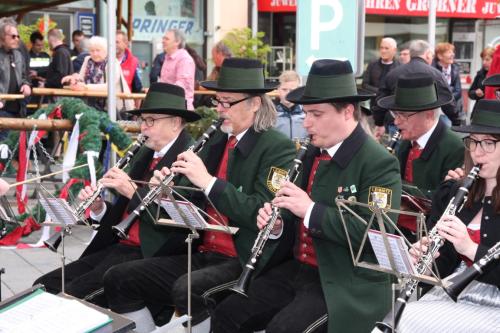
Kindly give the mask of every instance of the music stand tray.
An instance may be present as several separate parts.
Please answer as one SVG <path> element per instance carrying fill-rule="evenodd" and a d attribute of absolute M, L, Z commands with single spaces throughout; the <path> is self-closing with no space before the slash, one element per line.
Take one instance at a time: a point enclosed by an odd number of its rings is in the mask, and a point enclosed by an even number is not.
<path fill-rule="evenodd" d="M 354 201 L 337 198 L 335 201 L 340 213 L 341 221 L 343 225 L 354 265 L 356 266 L 391 274 L 397 277 L 401 282 L 405 279 L 415 279 L 419 281 L 443 287 L 447 282 L 443 280 L 432 271 L 431 266 L 429 269 L 432 276 L 423 275 L 410 270 L 406 272 L 398 268 L 397 261 L 403 260 L 397 256 L 394 250 L 394 244 L 390 244 L 394 242 L 394 235 L 387 232 L 386 227 L 386 223 L 396 231 L 396 235 L 402 239 L 407 246 L 412 245 L 406 238 L 396 224 L 388 215 L 388 213 L 396 213 L 416 217 L 419 224 L 424 226 L 424 237 L 427 233 L 424 222 L 425 216 L 421 213 L 417 213 L 392 209 L 379 208 L 375 200 L 373 204 L 367 204 Z M 387 259 L 389 263 L 389 267 L 360 260 L 367 240 L 369 236 L 372 226 L 378 226 L 378 230 L 383 242 L 383 247 L 387 255 Z M 351 215 L 355 218 L 356 222 L 364 224 L 366 228 L 358 251 L 354 251 L 348 230 L 345 214 Z M 351 206 L 357 207 L 373 211 L 368 222 L 353 210 Z"/>

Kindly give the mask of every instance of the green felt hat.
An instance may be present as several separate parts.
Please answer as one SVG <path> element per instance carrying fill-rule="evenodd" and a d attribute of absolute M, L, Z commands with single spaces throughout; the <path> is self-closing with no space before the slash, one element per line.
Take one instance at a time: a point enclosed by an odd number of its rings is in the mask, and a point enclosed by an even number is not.
<path fill-rule="evenodd" d="M 266 81 L 264 77 L 264 71 L 262 63 L 258 60 L 254 59 L 240 58 L 226 58 L 221 67 L 217 81 L 204 81 L 199 84 L 209 90 L 230 92 L 249 93 L 263 93 L 271 91 L 275 89 L 278 83 Z"/>
<path fill-rule="evenodd" d="M 331 102 L 355 102 L 367 100 L 375 96 L 375 95 L 366 91 L 361 89 L 357 89 L 354 74 L 350 62 L 330 59 L 322 59 L 314 62 L 311 67 L 307 80 L 306 85 L 298 88 L 290 92 L 285 98 L 291 102 L 298 104 L 313 104 Z"/>
<path fill-rule="evenodd" d="M 483 99 L 478 101 L 477 101 L 472 112 L 470 125 L 457 126 L 453 126 L 452 130 L 457 132 L 466 133 L 491 134 L 500 134 L 500 100 L 487 100 Z"/>
<path fill-rule="evenodd" d="M 140 108 L 126 112 L 133 115 L 148 114 L 161 114 L 177 116 L 183 118 L 188 122 L 198 121 L 201 117 L 196 112 L 188 110 L 186 107 L 186 102 L 184 89 L 179 86 L 166 83 L 153 83 L 149 89 L 143 102 Z"/>
<path fill-rule="evenodd" d="M 395 91 L 395 95 L 385 97 L 379 100 L 377 104 L 382 108 L 392 110 L 404 112 L 415 112 L 435 109 L 443 105 L 449 104 L 453 99 L 453 95 L 439 95 L 438 92 L 437 85 L 432 76 L 424 73 L 417 73 L 409 75 L 402 75 L 397 82 Z"/>

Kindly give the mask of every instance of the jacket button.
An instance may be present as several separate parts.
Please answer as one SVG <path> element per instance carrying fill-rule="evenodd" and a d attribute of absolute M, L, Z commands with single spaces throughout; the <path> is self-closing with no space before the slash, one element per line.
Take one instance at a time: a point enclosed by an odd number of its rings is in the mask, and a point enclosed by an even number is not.
<path fill-rule="evenodd" d="M 487 238 L 487 234 L 486 233 L 482 235 L 484 236 L 482 237 Z"/>
<path fill-rule="evenodd" d="M 305 259 L 307 256 L 307 254 L 304 253 L 303 256 Z"/>
<path fill-rule="evenodd" d="M 489 216 L 485 216 L 485 218 L 484 216 L 485 220 L 489 220 Z"/>
<path fill-rule="evenodd" d="M 304 232 L 303 235 L 303 237 L 307 237 L 307 233 Z M 315 230 L 310 230 L 313 231 Z"/>
<path fill-rule="evenodd" d="M 303 245 L 303 248 L 307 248 L 307 244 L 305 242 Z"/>

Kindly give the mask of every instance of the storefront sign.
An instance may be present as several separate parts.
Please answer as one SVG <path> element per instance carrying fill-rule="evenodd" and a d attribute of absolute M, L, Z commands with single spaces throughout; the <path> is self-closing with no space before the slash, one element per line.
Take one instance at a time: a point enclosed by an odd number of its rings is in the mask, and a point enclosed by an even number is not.
<path fill-rule="evenodd" d="M 437 17 L 473 18 L 478 19 L 494 19 L 500 13 L 500 3 L 496 0 L 436 0 L 436 5 Z M 427 16 L 429 0 L 365 0 L 366 14 L 387 15 L 410 16 Z"/>
<path fill-rule="evenodd" d="M 347 59 L 351 62 L 354 72 L 358 75 L 362 73 L 363 53 L 364 27 L 365 22 L 364 17 L 363 0 L 317 0 L 313 1 L 305 0 L 298 0 L 297 29 L 297 61 L 296 68 L 301 75 L 307 75 L 312 64 L 317 59 L 322 59 L 326 58 L 335 59 Z"/>
<path fill-rule="evenodd" d="M 95 33 L 95 15 L 91 13 L 78 13 L 78 29 L 82 31 L 84 35 L 89 37 L 94 35 Z"/>
<path fill-rule="evenodd" d="M 202 0 L 191 0 L 189 3 L 182 0 L 171 0 L 167 1 L 161 0 L 134 0 L 133 24 L 134 36 L 134 41 L 160 41 L 168 29 L 176 29 L 181 31 L 185 34 L 187 43 L 200 45 L 203 44 L 202 12 L 200 10 L 202 7 Z"/>
<path fill-rule="evenodd" d="M 500 2 L 497 0 L 437 0 L 437 17 L 473 18 L 474 19 L 493 19 L 500 15 Z M 418 16 L 422 17 L 428 15 L 428 8 L 429 0 L 365 0 L 366 14 L 401 16 Z M 296 10 L 296 4 L 297 0 L 259 0 L 258 7 L 259 11 L 266 12 L 292 12 Z"/>
<path fill-rule="evenodd" d="M 258 10 L 261 12 L 296 12 L 297 0 L 258 0 Z"/>

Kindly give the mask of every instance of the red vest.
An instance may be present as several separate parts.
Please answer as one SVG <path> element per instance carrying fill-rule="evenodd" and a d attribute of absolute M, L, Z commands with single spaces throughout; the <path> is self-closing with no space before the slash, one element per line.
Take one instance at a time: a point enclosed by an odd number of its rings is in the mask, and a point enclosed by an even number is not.
<path fill-rule="evenodd" d="M 139 247 L 141 242 L 140 241 L 139 231 L 140 225 L 140 220 L 138 217 L 133 223 L 131 227 L 128 232 L 128 239 L 121 239 L 119 242 L 122 244 Z M 161 157 L 156 157 L 151 160 L 149 168 L 149 171 L 153 170 L 161 159 Z M 121 219 L 125 219 L 128 215 L 129 214 L 125 211 Z"/>
<path fill-rule="evenodd" d="M 205 251 L 220 253 L 232 257 L 236 257 L 237 254 L 232 235 L 226 233 L 205 231 L 203 237 L 203 243 L 198 250 L 202 252 Z M 229 150 L 233 150 L 237 142 L 235 136 L 231 136 L 228 141 L 225 148 L 222 160 L 221 161 L 216 176 L 221 179 L 226 180 L 227 174 L 227 166 Z M 207 214 L 219 221 L 219 216 L 210 205 L 206 210 Z M 221 213 L 224 225 L 228 225 L 228 218 Z M 212 220 L 208 220 L 208 223 L 213 224 Z"/>
<path fill-rule="evenodd" d="M 404 180 L 410 183 L 414 182 L 413 181 L 413 161 L 419 158 L 423 151 L 423 150 L 419 149 L 419 145 L 415 143 L 409 152 L 405 168 L 404 176 Z M 404 215 L 399 215 L 397 224 L 400 226 L 405 228 L 413 232 L 416 232 L 417 226 L 416 217 L 412 216 Z"/>
<path fill-rule="evenodd" d="M 124 58 L 120 65 L 121 65 L 122 72 L 127 83 L 131 92 L 132 89 L 132 84 L 136 69 L 137 69 L 138 63 L 138 59 L 132 54 L 128 48 L 127 47 L 124 54 Z"/>
<path fill-rule="evenodd" d="M 295 256 L 298 261 L 312 266 L 317 268 L 317 261 L 316 254 L 314 248 L 312 239 L 309 234 L 302 220 L 299 227 L 299 234 L 298 241 L 295 248 Z M 321 160 L 329 160 L 331 159 L 329 155 L 324 153 L 319 156 L 315 157 L 309 176 L 307 188 L 307 192 L 310 196 L 312 191 L 312 187 L 316 171 L 318 167 Z"/>

